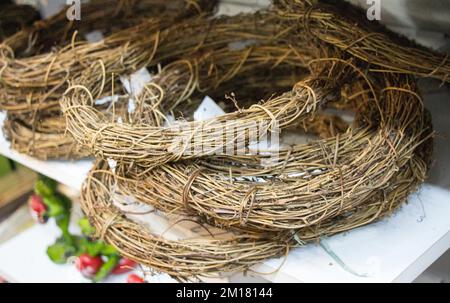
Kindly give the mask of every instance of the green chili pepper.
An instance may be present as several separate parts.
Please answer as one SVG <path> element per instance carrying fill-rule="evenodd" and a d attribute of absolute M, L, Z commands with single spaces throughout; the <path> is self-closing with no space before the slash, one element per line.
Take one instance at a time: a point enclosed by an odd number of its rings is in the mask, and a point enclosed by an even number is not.
<path fill-rule="evenodd" d="M 54 195 L 56 191 L 57 185 L 56 181 L 44 176 L 40 176 L 38 180 L 36 182 L 34 187 L 35 193 L 43 197 L 48 197 Z"/>
<path fill-rule="evenodd" d="M 105 262 L 96 274 L 92 281 L 96 283 L 99 282 L 106 278 L 117 265 L 119 263 L 120 257 L 119 255 L 113 255 L 109 257 L 108 258 L 106 262 Z"/>
<path fill-rule="evenodd" d="M 55 218 L 55 220 L 57 225 L 60 229 L 62 233 L 62 235 L 66 242 L 71 245 L 74 245 L 74 242 L 73 237 L 70 232 L 69 229 L 70 220 L 69 216 L 65 215 L 63 215 Z"/>
<path fill-rule="evenodd" d="M 47 254 L 51 261 L 52 261 L 57 264 L 62 264 L 66 263 L 68 258 L 77 254 L 77 248 L 76 246 L 71 244 L 66 241 L 65 237 L 60 237 L 62 238 L 57 239 L 55 243 L 47 248 Z"/>
<path fill-rule="evenodd" d="M 48 196 L 43 198 L 44 203 L 48 208 L 47 215 L 50 217 L 57 217 L 63 215 L 67 213 L 67 211 L 64 205 L 61 200 L 54 196 Z"/>
<path fill-rule="evenodd" d="M 119 255 L 118 250 L 117 252 L 116 248 L 111 245 L 104 243 L 103 242 L 103 247 L 101 251 L 101 254 L 105 256 Z"/>
<path fill-rule="evenodd" d="M 95 228 L 92 226 L 87 218 L 83 218 L 79 220 L 78 225 L 79 225 L 82 232 L 85 236 L 89 237 L 95 234 Z"/>

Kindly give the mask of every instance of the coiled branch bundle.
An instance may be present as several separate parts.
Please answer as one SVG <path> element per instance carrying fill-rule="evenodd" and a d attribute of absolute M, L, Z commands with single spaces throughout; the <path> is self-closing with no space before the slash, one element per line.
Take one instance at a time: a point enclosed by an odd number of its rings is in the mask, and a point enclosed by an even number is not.
<path fill-rule="evenodd" d="M 430 117 L 424 108 L 414 80 L 409 75 L 371 71 L 362 73 L 365 62 L 322 42 L 306 50 L 278 42 L 277 46 L 259 45 L 236 51 L 216 51 L 205 58 L 201 52 L 194 58 L 173 63 L 164 68 L 140 97 L 142 118 L 117 122 L 117 116 L 93 109 L 93 96 L 102 96 L 102 89 L 96 83 L 113 80 L 101 63 L 95 65 L 80 78 L 74 80 L 94 86 L 73 85 L 63 100 L 63 108 L 68 121 L 69 130 L 82 145 L 90 146 L 97 157 L 104 159 L 96 164 L 84 186 L 82 200 L 83 209 L 106 240 L 131 258 L 172 275 L 185 278 L 194 275 L 206 275 L 219 271 L 235 271 L 250 267 L 265 258 L 283 255 L 288 249 L 301 243 L 367 224 L 391 213 L 398 208 L 426 177 L 432 150 L 432 129 Z M 304 125 L 308 127 L 325 106 L 350 108 L 356 112 L 356 120 L 343 131 L 307 144 L 290 146 L 279 151 L 279 160 L 268 165 L 260 165 L 271 154 L 218 155 L 199 152 L 185 156 L 167 154 L 168 148 L 163 146 L 177 130 L 162 125 L 164 111 L 181 106 L 187 99 L 186 92 L 209 92 L 257 66 L 273 67 L 275 62 L 309 69 L 309 74 L 296 84 L 291 92 L 279 94 L 261 103 L 200 123 L 202 127 L 210 127 L 224 120 L 237 121 L 236 127 L 244 127 L 247 119 L 275 119 L 286 129 Z M 116 195 L 130 197 L 166 213 L 195 218 L 196 222 L 224 229 L 230 236 L 229 240 L 205 239 L 169 240 L 146 229 L 142 225 L 127 218 L 126 213 L 114 205 Z M 216 83 L 212 79 L 222 79 L 209 71 L 211 66 L 218 70 L 232 71 L 232 78 Z M 105 160 L 119 161 L 113 173 Z M 182 121 L 195 125 L 186 129 L 196 129 L 197 122 Z M 250 252 L 246 247 L 250 242 L 255 249 Z M 84 81 L 90 77 L 97 77 L 98 81 Z M 177 86 L 163 84 L 176 82 Z M 353 94 L 349 97 L 346 88 Z"/>
<path fill-rule="evenodd" d="M 112 64 L 116 73 L 120 73 L 146 65 L 151 59 L 159 38 L 159 31 L 185 18 L 212 12 L 216 1 L 173 1 L 169 6 L 166 1 L 154 0 L 131 0 L 115 1 L 103 0 L 87 4 L 82 7 L 83 21 L 67 22 L 65 10 L 48 20 L 41 21 L 9 38 L 0 45 L 0 108 L 8 111 L 8 121 L 5 125 L 5 130 L 12 143 L 13 148 L 43 159 L 52 158 L 79 158 L 87 155 L 86 151 L 76 146 L 70 136 L 65 136 L 65 124 L 61 117 L 59 106 L 59 99 L 67 87 L 67 81 L 72 77 L 76 77 L 88 66 L 100 58 L 108 65 Z M 84 35 L 93 31 L 100 31 L 106 38 L 97 42 L 86 41 Z M 53 128 L 40 131 L 39 126 L 43 120 L 45 124 L 51 124 Z"/>

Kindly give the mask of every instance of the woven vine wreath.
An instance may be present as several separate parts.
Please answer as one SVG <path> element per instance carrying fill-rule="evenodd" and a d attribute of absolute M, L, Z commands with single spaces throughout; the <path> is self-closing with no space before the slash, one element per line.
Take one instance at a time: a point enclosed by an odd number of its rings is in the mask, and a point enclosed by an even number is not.
<path fill-rule="evenodd" d="M 261 166 L 257 155 L 234 157 L 200 157 L 195 161 L 182 161 L 172 164 L 148 164 L 137 156 L 132 160 L 123 155 L 116 158 L 120 163 L 113 174 L 105 162 L 98 162 L 84 185 L 82 200 L 83 208 L 104 239 L 116 246 L 122 253 L 142 263 L 178 277 L 186 277 L 220 271 L 241 270 L 261 261 L 257 256 L 267 257 L 279 255 L 295 243 L 346 230 L 369 223 L 396 209 L 425 178 L 431 154 L 431 125 L 422 104 L 413 80 L 408 77 L 378 73 L 365 74 L 352 67 L 361 83 L 353 93 L 358 118 L 355 125 L 346 132 L 327 139 L 283 150 L 281 160 L 270 167 Z M 211 74 L 205 73 L 206 67 L 213 66 L 219 70 L 228 70 L 230 75 L 237 76 L 249 66 L 277 62 L 296 62 L 288 54 L 281 58 L 274 50 L 260 46 L 238 52 L 216 52 L 207 59 L 196 58 L 195 63 L 172 64 L 157 77 L 142 97 L 142 106 L 149 105 L 151 109 L 159 106 L 171 108 L 182 103 L 187 91 L 208 91 L 222 82 L 209 82 Z M 173 241 L 151 233 L 140 224 L 128 219 L 112 202 L 116 193 L 131 197 L 169 213 L 180 213 L 220 227 L 230 227 L 241 236 L 227 240 L 210 239 Z M 85 126 L 97 128 L 96 121 L 106 121 L 96 134 L 103 140 L 105 132 L 117 126 L 123 131 L 115 136 L 120 140 L 134 128 L 136 139 L 118 147 L 131 150 L 139 143 L 139 131 L 145 130 L 144 138 L 150 133 L 146 127 L 163 115 L 157 111 L 143 118 L 145 129 L 137 118 L 128 125 L 116 122 L 114 117 L 92 110 L 93 96 L 101 95 L 102 91 L 94 86 L 80 86 L 71 88 L 80 92 L 64 100 L 63 105 L 72 133 L 81 139 Z M 313 91 L 317 105 L 303 115 L 294 110 L 286 126 L 291 126 L 301 118 L 308 124 L 307 118 L 323 104 L 339 99 L 340 95 L 336 87 L 345 83 L 348 66 L 364 66 L 363 61 L 344 61 L 330 53 L 309 62 L 311 66 L 324 64 L 328 74 L 318 74 L 297 84 L 294 89 L 308 87 Z M 110 79 L 100 62 L 78 83 L 96 83 L 88 79 L 94 75 L 100 79 Z M 167 85 L 157 80 L 176 74 L 179 86 Z M 114 149 L 111 132 L 111 146 L 96 155 L 109 159 Z M 300 98 L 295 103 L 302 109 L 308 98 L 308 94 L 299 94 Z M 330 98 L 325 98 L 312 89 L 327 91 L 328 80 Z M 245 109 L 239 109 L 235 116 L 241 118 L 247 113 Z M 250 254 L 245 248 L 250 242 L 255 248 Z M 239 66 L 227 64 L 227 57 Z M 260 235 L 250 240 L 248 235 Z M 265 181 L 254 182 L 255 177 Z M 314 81 L 323 81 L 315 86 Z M 194 88 L 188 88 L 193 81 Z"/>
<path fill-rule="evenodd" d="M 266 258 L 283 254 L 292 245 L 367 224 L 395 210 L 425 178 L 432 151 L 432 130 L 430 120 L 423 106 L 414 81 L 409 76 L 369 71 L 364 59 L 350 58 L 325 43 L 305 51 L 286 44 L 251 46 L 239 51 L 217 50 L 205 57 L 201 52 L 191 59 L 169 64 L 146 88 L 138 100 L 138 110 L 132 119 L 119 121 L 117 116 L 99 111 L 92 107 L 95 99 L 103 95 L 103 86 L 114 79 L 100 61 L 72 83 L 62 102 L 69 130 L 80 143 L 92 149 L 98 158 L 118 160 L 118 165 L 112 173 L 105 161 L 98 161 L 83 187 L 82 207 L 104 239 L 118 248 L 123 254 L 149 266 L 178 277 L 186 277 L 221 271 L 242 270 Z M 274 96 L 267 100 L 199 124 L 208 128 L 224 120 L 237 121 L 240 127 L 252 119 L 276 120 L 283 128 L 295 127 L 301 121 L 306 126 L 321 107 L 338 102 L 348 87 L 351 94 L 343 97 L 349 100 L 357 114 L 355 124 L 343 133 L 334 134 L 329 138 L 280 150 L 279 162 L 261 166 L 261 159 L 266 155 L 220 156 L 198 153 L 194 155 L 172 157 L 156 150 L 179 129 L 162 126 L 164 112 L 182 105 L 193 92 L 208 92 L 255 67 L 269 67 L 275 64 L 310 67 L 310 75 L 296 84 L 291 92 Z M 126 218 L 126 214 L 113 204 L 116 195 L 130 197 L 168 213 L 176 213 L 238 233 L 229 239 L 169 240 L 154 234 L 139 223 Z M 253 252 L 246 248 L 249 243 L 254 247 Z M 154 141 L 144 141 L 154 135 Z"/>
<path fill-rule="evenodd" d="M 168 27 L 180 20 L 204 12 L 210 12 L 214 7 L 215 1 L 174 1 L 169 5 L 163 0 L 118 1 L 102 0 L 83 6 L 83 20 L 80 24 L 67 21 L 64 11 L 48 20 L 38 22 L 32 27 L 23 30 L 1 44 L 0 93 L 1 97 L 0 108 L 8 111 L 8 120 L 5 124 L 5 131 L 14 149 L 43 159 L 52 158 L 77 158 L 87 156 L 88 152 L 76 146 L 71 137 L 65 135 L 65 124 L 60 114 L 58 100 L 66 88 L 67 80 L 77 75 L 94 61 L 101 58 L 118 73 L 124 72 L 127 68 L 146 65 L 153 55 L 158 39 L 158 31 Z M 95 30 L 101 32 L 108 37 L 98 42 L 88 42 L 82 39 L 84 35 Z M 55 43 L 60 47 L 56 50 L 50 49 Z M 41 128 L 40 124 L 46 124 L 45 130 Z"/>
<path fill-rule="evenodd" d="M 380 99 L 381 114 L 370 94 L 362 93 L 356 99 L 357 104 L 362 102 L 369 107 L 363 110 L 359 123 L 366 124 L 365 119 L 369 118 L 379 122 L 361 129 L 357 127 L 339 136 L 292 148 L 291 155 L 304 159 L 287 159 L 289 167 L 278 165 L 269 170 L 260 166 L 254 157 L 246 159 L 211 159 L 197 163 L 193 162 L 164 165 L 147 172 L 145 176 L 133 175 L 134 170 L 122 164 L 113 173 L 105 161 L 98 161 L 87 178 L 82 191 L 81 205 L 102 238 L 117 247 L 121 253 L 141 263 L 181 279 L 223 272 L 244 270 L 268 258 L 286 254 L 292 246 L 367 224 L 391 212 L 398 207 L 425 177 L 431 154 L 430 123 L 416 94 L 414 82 L 405 77 L 383 76 L 379 74 L 381 82 L 374 86 L 376 91 L 387 95 Z M 228 227 L 233 224 L 222 223 L 233 216 L 238 220 L 233 234 L 217 231 L 211 237 L 177 240 L 170 240 L 161 235 L 154 234 L 140 223 L 127 218 L 127 212 L 121 211 L 114 202 L 126 200 L 122 197 L 130 197 L 169 213 L 179 213 L 197 221 L 203 228 L 205 222 Z M 299 212 L 313 211 L 314 199 L 332 214 L 304 226 L 276 227 L 267 232 L 265 224 L 270 221 L 287 224 L 276 215 L 288 217 L 294 215 L 294 207 Z M 357 165 L 350 174 L 344 173 L 340 180 L 343 184 L 335 192 L 328 186 L 314 186 L 323 177 L 339 179 L 337 171 Z M 242 194 L 249 188 L 258 188 L 254 196 L 248 194 L 237 208 L 229 202 L 237 186 Z M 290 193 L 290 186 L 312 182 L 312 187 L 295 201 Z M 186 201 L 184 196 L 204 199 L 206 204 L 217 198 L 221 202 L 209 206 L 217 211 L 198 211 L 197 205 L 198 200 Z M 258 191 L 276 190 L 277 185 L 285 187 L 281 197 L 273 197 L 268 201 L 261 200 Z M 354 197 L 346 195 L 341 191 L 359 182 L 366 188 L 364 193 Z M 333 202 L 319 199 L 325 195 L 334 195 L 340 198 L 340 209 L 333 211 Z M 256 177 L 270 179 L 267 183 L 243 181 L 242 177 Z M 369 172 L 385 176 L 373 182 L 364 177 Z M 355 149 L 339 150 L 335 157 L 336 141 L 344 148 L 353 145 Z M 218 210 L 230 217 L 222 221 L 215 219 Z M 308 174 L 300 177 L 282 177 L 287 174 L 301 172 Z M 368 160 L 365 164 L 357 163 L 354 157 Z M 367 151 L 382 143 L 381 148 L 375 148 L 374 155 Z M 255 222 L 252 212 L 259 213 L 259 221 Z M 385 164 L 395 166 L 392 172 L 388 172 Z M 372 196 L 359 203 L 362 194 Z M 231 166 L 234 172 L 231 180 L 228 170 Z M 230 195 L 222 195 L 221 190 L 229 191 Z M 200 167 L 205 174 L 198 174 Z M 348 200 L 355 199 L 349 206 Z M 278 207 L 271 210 L 270 205 Z"/>
<path fill-rule="evenodd" d="M 261 155 L 250 155 L 237 157 L 213 158 L 203 164 L 188 165 L 176 163 L 171 165 L 149 168 L 137 166 L 131 170 L 127 164 L 124 176 L 137 180 L 141 192 L 145 191 L 151 204 L 159 209 L 169 211 L 177 209 L 183 212 L 187 210 L 213 221 L 214 225 L 267 231 L 302 228 L 314 225 L 325 219 L 333 217 L 366 203 L 380 200 L 380 193 L 385 194 L 393 179 L 397 178 L 400 162 L 405 170 L 419 172 L 417 180 L 409 182 L 411 187 L 401 188 L 397 195 L 401 201 L 425 178 L 427 161 L 421 161 L 423 155 L 412 157 L 431 136 L 431 126 L 424 116 L 423 108 L 413 81 L 397 84 L 394 79 L 386 78 L 386 83 L 378 94 L 373 91 L 362 91 L 365 102 L 360 101 L 358 105 L 365 110 L 358 110 L 359 122 L 358 127 L 342 135 L 307 145 L 296 146 L 280 151 L 279 161 L 269 166 L 260 166 Z M 81 112 L 74 119 L 78 122 L 87 116 L 93 124 L 96 120 L 88 115 L 89 106 L 80 105 L 71 107 Z M 182 66 L 172 65 L 161 74 L 171 74 L 183 79 Z M 264 179 L 264 183 L 241 180 L 242 175 L 247 177 L 256 176 Z M 307 117 L 307 112 L 299 114 L 294 111 L 295 118 L 287 120 L 297 123 L 301 117 Z M 177 100 L 171 90 L 165 95 L 168 99 Z M 295 100 L 300 108 L 305 107 L 300 98 Z M 179 81 L 177 88 L 181 91 L 186 91 Z M 309 95 L 298 95 L 308 101 Z M 159 112 L 152 119 L 164 116 Z M 340 70 L 335 74 L 346 74 Z M 240 110 L 239 114 L 244 114 L 246 110 Z M 104 127 L 98 137 L 103 135 Z M 254 48 L 256 54 L 262 54 Z M 199 152 L 192 157 L 199 157 Z M 271 60 L 265 64 L 271 65 Z"/>
<path fill-rule="evenodd" d="M 79 47 L 75 48 L 80 54 L 79 58 L 84 58 L 81 65 L 85 67 L 92 63 L 96 55 L 102 55 L 103 62 L 108 70 L 115 73 L 124 75 L 144 66 L 154 67 L 161 62 L 168 62 L 180 56 L 200 50 L 213 51 L 215 47 L 223 47 L 233 41 L 240 40 L 262 41 L 269 39 L 274 40 L 286 38 L 288 30 L 285 26 L 279 24 L 276 17 L 268 13 L 262 13 L 254 16 L 249 15 L 226 18 L 221 18 L 212 22 L 204 17 L 195 18 L 177 23 L 167 29 L 148 35 L 157 26 L 149 21 L 136 27 L 116 33 L 99 43 L 81 43 Z M 16 120 L 11 119 L 6 129 L 11 141 L 17 143 L 12 147 L 42 158 L 76 158 L 81 155 L 75 152 L 67 154 L 73 145 L 70 141 L 70 137 L 60 136 L 65 133 L 65 123 L 55 118 L 60 112 L 51 110 L 59 107 L 56 100 L 60 94 L 59 87 L 52 100 L 49 95 L 43 102 L 39 103 L 41 108 L 47 109 L 31 112 L 31 118 L 25 119 L 21 114 L 20 121 L 15 113 Z M 52 70 L 51 74 L 55 73 L 56 80 L 58 71 L 51 59 L 49 59 L 36 69 Z M 73 49 L 68 48 L 54 58 L 73 60 Z M 39 122 L 48 119 L 52 121 L 43 124 L 51 124 L 53 128 L 44 131 L 35 136 L 39 129 Z M 17 109 L 14 104 L 8 109 L 11 114 L 30 108 L 23 103 Z M 105 52 L 95 52 L 90 56 L 82 56 L 84 49 L 98 49 L 99 45 Z M 132 40 L 131 44 L 125 44 L 120 47 L 110 49 L 111 43 Z M 34 140 L 24 141 L 17 133 L 33 134 Z M 53 141 L 52 146 L 46 141 L 46 134 L 52 139 L 59 136 L 62 141 Z M 76 68 L 71 67 L 71 76 L 76 75 Z M 26 121 L 36 121 L 31 128 Z M 35 117 L 38 112 L 39 120 Z M 193 37 L 187 41 L 186 37 Z M 50 111 L 51 117 L 47 117 Z M 111 84 L 107 81 L 106 86 Z M 41 138 L 40 142 L 35 140 Z"/>
<path fill-rule="evenodd" d="M 324 43 L 333 45 L 343 51 L 368 63 L 367 69 L 371 71 L 414 75 L 422 77 L 430 77 L 446 82 L 450 81 L 449 77 L 450 71 L 450 60 L 447 54 L 436 53 L 429 49 L 420 46 L 405 38 L 392 33 L 378 23 L 369 21 L 366 17 L 366 12 L 344 2 L 340 2 L 336 5 L 328 5 L 333 1 L 325 0 L 273 0 L 273 9 L 279 17 L 290 24 L 295 25 L 301 24 L 299 35 L 307 35 Z"/>
<path fill-rule="evenodd" d="M 67 109 L 68 129 L 80 144 L 90 149 L 95 156 L 138 165 L 150 169 L 162 163 L 209 155 L 201 152 L 186 156 L 185 150 L 196 150 L 195 143 L 189 142 L 183 150 L 173 145 L 174 137 L 196 137 L 198 130 L 214 132 L 217 122 L 233 121 L 241 128 L 247 128 L 260 118 L 269 121 L 278 121 L 281 128 L 302 115 L 306 115 L 327 96 L 332 98 L 321 80 L 311 83 L 304 81 L 302 87 L 264 103 L 209 121 L 184 125 L 184 135 L 176 127 L 163 128 L 155 125 L 118 123 L 111 121 L 100 112 L 89 106 L 95 97 L 102 94 L 101 83 L 110 81 L 111 74 L 107 67 L 103 67 L 100 62 L 93 72 L 73 81 L 72 87 L 64 98 Z M 203 68 L 206 75 L 219 84 L 229 79 L 245 67 L 248 62 L 268 60 L 276 58 L 282 62 L 284 58 L 292 58 L 304 66 L 309 58 L 320 57 L 320 47 L 312 50 L 310 44 L 314 41 L 320 41 L 322 46 L 331 45 L 359 60 L 361 73 L 368 71 L 379 72 L 411 74 L 419 76 L 430 76 L 446 81 L 447 71 L 450 65 L 443 56 L 431 52 L 427 53 L 419 48 L 400 46 L 393 42 L 398 40 L 403 41 L 395 36 L 391 37 L 385 32 L 369 33 L 371 27 L 360 21 L 348 20 L 338 15 L 326 5 L 311 5 L 306 1 L 295 2 L 295 9 L 278 1 L 274 9 L 278 17 L 288 23 L 283 23 L 291 38 L 280 44 L 275 43 L 273 48 L 274 54 L 264 57 L 253 54 L 258 50 L 248 48 L 227 62 L 222 63 L 223 57 L 229 56 L 227 50 L 213 52 L 212 58 L 200 67 L 202 62 L 192 64 L 196 70 Z M 319 30 L 326 22 L 331 22 L 330 37 Z M 373 55 L 379 52 L 388 53 L 383 62 L 376 61 Z M 339 27 L 332 22 L 339 23 L 348 37 L 339 36 Z M 303 95 L 300 102 L 292 96 L 296 94 Z M 283 55 L 276 52 L 286 44 Z M 373 44 L 367 46 L 364 41 L 370 38 Z M 198 77 L 193 80 L 193 89 L 197 82 Z M 311 91 L 318 92 L 318 96 L 311 95 Z M 297 37 L 297 45 L 291 37 Z M 353 32 L 350 28 L 359 28 Z M 223 146 L 227 146 L 229 142 L 224 142 Z M 214 21 L 210 28 L 214 29 Z"/>

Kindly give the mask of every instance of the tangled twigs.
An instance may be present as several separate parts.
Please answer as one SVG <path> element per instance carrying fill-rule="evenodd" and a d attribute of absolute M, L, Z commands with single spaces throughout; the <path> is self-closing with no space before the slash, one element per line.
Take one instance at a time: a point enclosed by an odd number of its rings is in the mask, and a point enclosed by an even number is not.
<path fill-rule="evenodd" d="M 172 126 L 160 127 L 143 123 L 129 124 L 116 122 L 93 107 L 92 95 L 103 94 L 98 84 L 106 81 L 94 81 L 88 77 L 97 77 L 101 73 L 94 68 L 90 75 L 86 72 L 80 83 L 94 83 L 93 87 L 88 88 L 74 84 L 63 97 L 62 107 L 67 119 L 68 129 L 80 144 L 91 149 L 95 155 L 105 158 L 110 158 L 129 163 L 136 163 L 142 167 L 151 168 L 172 161 L 214 154 L 236 141 L 246 139 L 239 137 L 225 137 L 208 150 L 201 149 L 207 136 L 212 137 L 225 136 L 226 132 L 224 128 L 237 130 L 238 136 L 246 135 L 244 129 L 253 132 L 265 132 L 276 123 L 281 129 L 289 126 L 296 121 L 309 117 L 321 105 L 338 97 L 338 85 L 346 76 L 345 69 L 333 68 L 324 72 L 333 80 L 324 80 L 323 74 L 312 77 L 296 84 L 291 91 L 272 98 L 266 102 L 254 105 L 207 121 L 178 123 Z M 214 64 L 218 70 L 231 68 L 235 65 L 236 59 L 240 62 L 237 69 L 233 71 L 233 76 L 259 65 L 270 66 L 276 63 L 286 62 L 292 65 L 302 65 L 304 59 L 294 52 L 285 52 L 290 48 L 255 47 L 244 51 L 227 51 L 222 53 L 218 51 L 202 60 L 194 61 L 194 69 L 200 71 Z M 225 80 L 209 83 L 214 77 L 202 72 L 200 79 L 190 83 L 194 88 L 201 86 L 205 81 L 211 87 L 215 87 Z M 173 102 L 169 96 L 165 96 L 169 103 Z M 262 126 L 255 130 L 254 126 L 258 123 Z M 108 74 L 106 82 L 111 80 Z M 102 65 L 97 69 L 104 69 Z M 178 73 L 183 74 L 181 68 Z"/>
<path fill-rule="evenodd" d="M 57 120 L 60 115 L 59 106 L 59 99 L 66 88 L 67 80 L 78 75 L 88 66 L 101 57 L 107 66 L 117 74 L 144 66 L 153 57 L 155 49 L 158 45 L 159 31 L 178 21 L 190 16 L 212 11 L 216 1 L 186 1 L 182 0 L 172 1 L 168 7 L 166 1 L 156 0 L 124 0 L 120 1 L 102 0 L 87 4 L 83 8 L 83 23 L 68 22 L 64 11 L 48 20 L 42 21 L 29 28 L 23 30 L 2 43 L 0 49 L 0 108 L 8 111 L 9 120 L 4 126 L 12 143 L 13 148 L 42 159 L 55 158 L 79 158 L 87 155 L 83 148 L 77 148 L 72 138 L 66 134 L 64 121 L 52 124 L 52 128 L 40 133 L 38 125 L 47 120 Z M 84 34 L 94 30 L 102 32 L 107 37 L 102 41 L 91 43 L 84 40 Z M 18 134 L 27 136 L 21 138 Z"/>
<path fill-rule="evenodd" d="M 450 58 L 446 55 L 438 54 L 428 49 L 422 48 L 409 41 L 394 34 L 383 28 L 379 24 L 369 23 L 365 17 L 366 13 L 358 10 L 352 6 L 344 3 L 333 6 L 301 0 L 274 0 L 274 9 L 283 19 L 289 20 L 293 23 L 302 25 L 306 33 L 319 40 L 337 47 L 343 51 L 366 62 L 368 70 L 375 72 L 386 72 L 406 74 L 435 78 L 444 81 L 450 81 Z"/>
<path fill-rule="evenodd" d="M 329 218 L 333 218 L 358 207 L 384 201 L 386 197 L 395 196 L 398 201 L 404 200 L 425 178 L 432 148 L 431 137 L 432 133 L 431 126 L 420 100 L 416 98 L 415 88 L 412 82 L 387 78 L 386 89 L 381 89 L 383 101 L 381 115 L 376 106 L 369 106 L 359 115 L 362 119 L 358 124 L 344 133 L 322 140 L 281 150 L 277 156 L 279 161 L 269 167 L 260 165 L 264 156 L 248 156 L 216 158 L 190 163 L 183 162 L 160 166 L 144 173 L 137 168 L 122 167 L 115 172 L 137 182 L 128 182 L 130 194 L 163 211 L 192 212 L 207 219 L 215 225 L 255 231 L 291 230 L 313 226 Z M 371 116 L 374 122 L 365 126 L 364 117 Z M 384 115 L 384 119 L 374 117 Z M 249 195 L 254 190 L 254 196 Z"/>
<path fill-rule="evenodd" d="M 0 50 L 0 81 L 3 97 L 0 103 L 1 108 L 15 113 L 32 112 L 36 110 L 48 110 L 58 106 L 58 100 L 66 88 L 67 82 L 71 77 L 76 77 L 87 67 L 97 60 L 102 59 L 107 67 L 113 64 L 116 73 L 122 73 L 127 69 L 146 65 L 152 58 L 154 54 L 153 49 L 158 45 L 158 31 L 166 28 L 181 18 L 191 16 L 196 13 L 199 6 L 193 6 L 191 0 L 187 4 L 182 0 L 178 0 L 178 8 L 182 3 L 187 5 L 187 9 L 161 12 L 161 6 L 150 5 L 146 14 L 154 14 L 146 19 L 138 18 L 131 25 L 140 24 L 122 31 L 117 30 L 109 35 L 104 40 L 93 43 L 75 40 L 89 29 L 103 30 L 110 27 L 110 22 L 115 21 L 125 27 L 131 21 L 121 23 L 121 19 L 116 19 L 117 7 L 112 4 L 104 6 L 109 10 L 98 9 L 98 5 L 103 3 L 88 4 L 84 13 L 85 18 L 82 23 L 93 27 L 81 28 L 80 34 L 73 28 L 71 23 L 62 27 L 65 31 L 63 35 L 56 35 L 51 31 L 61 29 L 61 18 L 66 18 L 64 12 L 50 20 L 36 23 L 34 27 L 22 31 L 2 43 Z M 61 44 L 61 49 L 54 51 L 47 51 L 48 35 L 52 37 L 67 37 Z M 107 19 L 97 19 L 99 10 Z M 23 47 L 31 47 L 31 55 L 24 51 Z M 142 0 L 137 3 L 148 1 L 161 3 L 160 0 Z M 29 38 L 33 40 L 33 45 L 28 45 Z M 122 7 L 128 10 L 128 5 Z M 206 4 L 207 9 L 212 5 Z"/>
<path fill-rule="evenodd" d="M 279 40 L 232 51 L 219 46 L 206 55 L 201 49 L 191 58 L 168 64 L 138 98 L 139 109 L 132 118 L 119 121 L 117 115 L 94 109 L 95 96 L 103 96 L 104 86 L 97 83 L 111 83 L 114 77 L 100 61 L 75 80 L 63 99 L 62 105 L 70 131 L 78 141 L 102 159 L 97 162 L 83 188 L 82 207 L 103 238 L 131 258 L 164 272 L 183 278 L 221 271 L 243 270 L 267 257 L 279 256 L 295 245 L 373 222 L 397 209 L 426 177 L 432 150 L 432 126 L 413 79 L 406 73 L 396 74 L 394 68 L 385 73 L 369 70 L 364 59 L 319 41 L 305 49 Z M 318 127 L 314 123 L 322 108 L 330 104 L 338 108 L 352 108 L 356 113 L 356 121 L 342 132 L 334 130 L 324 134 L 326 138 L 301 145 L 282 147 L 272 162 L 262 161 L 274 157 L 274 153 L 215 154 L 198 148 L 193 137 L 201 144 L 208 140 L 207 136 L 196 137 L 197 129 L 207 129 L 209 134 L 223 122 L 235 122 L 234 127 L 248 127 L 254 119 L 277 124 L 283 129 L 291 129 L 300 124 L 308 128 Z M 190 96 L 199 92 L 213 92 L 256 67 L 266 68 L 281 64 L 311 69 L 310 75 L 297 83 L 291 91 L 272 96 L 268 101 L 241 107 L 235 99 L 236 111 L 204 122 L 179 121 L 187 130 L 171 125 L 164 127 L 162 121 L 167 112 L 183 106 Z M 224 229 L 216 234 L 228 236 L 225 240 L 212 238 L 172 240 L 132 220 L 117 206 L 118 202 L 131 198 L 169 214 L 177 214 Z M 170 145 L 177 136 L 189 138 L 181 153 L 172 153 Z M 118 162 L 112 172 L 106 160 L 112 158 Z M 413 65 L 411 74 L 422 75 Z M 219 140 L 223 147 L 234 141 Z M 185 155 L 184 151 L 193 149 L 196 153 Z M 255 248 L 252 252 L 248 248 L 248 242 Z M 350 74 L 356 82 L 349 81 Z"/>

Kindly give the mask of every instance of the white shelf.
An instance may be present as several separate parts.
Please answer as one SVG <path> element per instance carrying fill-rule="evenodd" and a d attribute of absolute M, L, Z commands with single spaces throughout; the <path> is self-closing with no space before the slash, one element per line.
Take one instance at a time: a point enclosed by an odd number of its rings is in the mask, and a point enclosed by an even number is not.
<path fill-rule="evenodd" d="M 412 195 L 408 204 L 403 207 L 392 216 L 376 223 L 328 238 L 324 241 L 343 262 L 354 272 L 361 275 L 367 274 L 367 277 L 360 277 L 346 270 L 340 265 L 319 245 L 311 245 L 291 251 L 285 263 L 279 272 L 266 277 L 275 282 L 367 282 L 411 282 L 416 278 L 446 251 L 450 246 L 450 192 L 431 185 L 424 185 L 417 194 Z M 282 260 L 270 260 L 260 267 L 260 271 L 268 271 L 279 266 Z"/>
<path fill-rule="evenodd" d="M 2 128 L 6 113 L 0 112 L 0 154 L 28 167 L 37 172 L 47 176 L 59 182 L 60 183 L 77 190 L 80 190 L 83 182 L 92 165 L 93 161 L 91 160 L 67 161 L 42 161 L 26 155 L 18 153 L 14 150 L 10 149 L 10 144 L 3 135 L 3 130 Z"/>
<path fill-rule="evenodd" d="M 447 115 L 450 113 L 449 88 L 429 89 L 437 83 L 425 81 L 427 94 L 426 105 L 432 111 L 434 126 L 437 132 L 435 154 L 436 163 L 431 172 L 430 184 L 423 185 L 419 192 L 411 196 L 408 203 L 391 217 L 370 225 L 326 239 L 325 242 L 342 261 L 354 272 L 368 276 L 362 277 L 351 273 L 340 265 L 320 245 L 311 245 L 291 251 L 279 271 L 261 277 L 276 282 L 411 282 L 445 252 L 450 246 L 450 180 L 448 171 L 450 170 L 450 120 Z M 40 161 L 10 150 L 9 145 L 0 134 L 0 153 L 14 160 L 75 189 L 79 189 L 91 165 L 90 160 L 73 162 L 57 161 Z M 278 270 L 283 259 L 267 261 L 254 269 L 266 273 Z M 22 262 L 18 256 L 7 263 Z M 6 260 L 12 256 L 6 255 L 2 260 Z M 42 246 L 35 249 L 42 251 Z"/>

